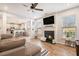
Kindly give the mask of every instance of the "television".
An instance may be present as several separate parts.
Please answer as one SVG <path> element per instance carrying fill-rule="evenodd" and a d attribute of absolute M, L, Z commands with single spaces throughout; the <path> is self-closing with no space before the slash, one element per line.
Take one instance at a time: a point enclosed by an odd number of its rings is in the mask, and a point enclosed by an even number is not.
<path fill-rule="evenodd" d="M 50 17 L 43 18 L 43 24 L 45 25 L 54 24 L 54 16 L 50 16 Z"/>

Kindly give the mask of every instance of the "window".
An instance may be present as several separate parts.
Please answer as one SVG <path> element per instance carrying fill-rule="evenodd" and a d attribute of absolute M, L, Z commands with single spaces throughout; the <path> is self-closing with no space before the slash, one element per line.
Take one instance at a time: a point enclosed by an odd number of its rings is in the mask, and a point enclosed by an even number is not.
<path fill-rule="evenodd" d="M 64 17 L 63 20 L 63 32 L 64 36 L 68 38 L 71 37 L 71 38 L 75 38 L 76 32 L 75 19 L 76 21 L 75 16 L 66 16 L 68 17 Z"/>

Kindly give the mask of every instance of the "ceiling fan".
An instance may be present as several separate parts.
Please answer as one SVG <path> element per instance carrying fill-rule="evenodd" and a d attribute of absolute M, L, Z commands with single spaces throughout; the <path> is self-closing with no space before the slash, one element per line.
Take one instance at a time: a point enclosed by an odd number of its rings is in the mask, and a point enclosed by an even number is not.
<path fill-rule="evenodd" d="M 34 10 L 43 11 L 43 9 L 36 8 L 36 5 L 37 7 L 38 3 L 32 3 L 30 7 L 30 9 Z M 24 3 L 23 6 L 27 7 Z"/>

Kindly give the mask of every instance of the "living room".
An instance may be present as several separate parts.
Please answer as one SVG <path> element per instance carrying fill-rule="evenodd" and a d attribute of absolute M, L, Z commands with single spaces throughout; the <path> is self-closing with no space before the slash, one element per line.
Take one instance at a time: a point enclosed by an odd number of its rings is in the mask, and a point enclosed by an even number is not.
<path fill-rule="evenodd" d="M 76 44 L 75 44 L 79 37 L 78 30 L 79 32 L 79 20 L 78 22 L 79 16 L 79 11 L 78 13 L 79 8 L 79 4 L 77 3 L 19 3 L 21 4 L 14 3 L 8 4 L 10 3 L 3 3 L 5 4 L 0 4 L 0 55 L 9 56 L 47 56 L 45 55 L 50 56 L 75 56 L 79 55 L 79 49 L 77 53 L 76 51 Z"/>

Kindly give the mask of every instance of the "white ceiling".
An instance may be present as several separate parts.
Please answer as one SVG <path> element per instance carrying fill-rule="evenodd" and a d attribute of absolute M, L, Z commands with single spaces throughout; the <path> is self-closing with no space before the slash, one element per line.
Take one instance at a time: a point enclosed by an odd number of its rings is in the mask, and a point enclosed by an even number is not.
<path fill-rule="evenodd" d="M 23 6 L 23 4 L 19 3 L 14 3 L 16 4 L 12 3 L 11 3 L 9 4 L 0 4 L 0 10 L 3 10 L 9 12 L 18 16 L 21 17 L 35 18 L 41 17 L 42 16 L 47 13 L 52 13 L 60 11 L 74 7 L 79 6 L 79 4 L 77 3 L 38 3 L 37 7 L 35 8 L 39 8 L 45 10 L 43 11 L 35 11 L 35 9 L 33 13 L 32 10 L 31 11 L 29 7 L 31 6 L 31 3 L 26 3 L 24 4 L 28 7 Z"/>
<path fill-rule="evenodd" d="M 44 4 L 40 3 L 37 7 L 43 9 L 44 9 L 45 12 L 50 12 L 48 13 L 52 12 L 56 12 L 64 10 L 70 8 L 77 6 L 79 6 L 79 4 L 75 3 L 50 3 Z"/>

